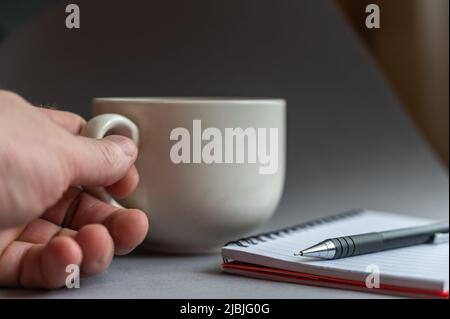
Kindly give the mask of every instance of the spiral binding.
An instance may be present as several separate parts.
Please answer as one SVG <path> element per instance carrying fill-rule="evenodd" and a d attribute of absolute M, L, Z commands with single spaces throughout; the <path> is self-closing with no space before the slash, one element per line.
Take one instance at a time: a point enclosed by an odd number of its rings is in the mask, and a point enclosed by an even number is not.
<path fill-rule="evenodd" d="M 359 209 L 349 211 L 335 215 L 322 218 L 314 220 L 304 223 L 288 227 L 273 231 L 250 236 L 241 238 L 237 240 L 228 242 L 223 246 L 225 247 L 232 244 L 237 245 L 241 247 L 249 247 L 252 245 L 257 245 L 261 243 L 276 239 L 283 236 L 299 230 L 317 226 L 323 224 L 324 224 L 351 217 L 361 214 L 365 210 Z"/>

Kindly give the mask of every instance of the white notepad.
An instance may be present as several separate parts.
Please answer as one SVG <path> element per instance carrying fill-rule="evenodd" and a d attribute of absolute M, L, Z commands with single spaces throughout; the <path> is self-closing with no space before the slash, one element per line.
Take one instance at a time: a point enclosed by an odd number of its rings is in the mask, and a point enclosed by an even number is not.
<path fill-rule="evenodd" d="M 223 269 L 226 272 L 254 277 L 317 285 L 364 290 L 375 292 L 417 296 L 448 297 L 449 267 L 449 243 L 435 244 L 424 244 L 335 260 L 320 260 L 313 258 L 295 256 L 292 254 L 328 238 L 421 225 L 435 221 L 382 212 L 357 210 L 350 212 L 273 232 L 240 239 L 230 243 L 222 248 L 222 255 L 224 260 Z M 380 274 L 380 288 L 366 288 L 366 277 L 378 269 Z"/>

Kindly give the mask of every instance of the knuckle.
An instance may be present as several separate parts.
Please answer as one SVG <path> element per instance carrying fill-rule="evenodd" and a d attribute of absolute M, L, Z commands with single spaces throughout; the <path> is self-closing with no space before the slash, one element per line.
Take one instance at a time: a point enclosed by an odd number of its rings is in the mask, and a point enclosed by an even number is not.
<path fill-rule="evenodd" d="M 0 100 L 4 102 L 8 102 L 14 104 L 20 104 L 26 101 L 19 95 L 11 91 L 5 90 L 0 90 Z"/>
<path fill-rule="evenodd" d="M 86 124 L 86 120 L 82 117 L 79 115 L 73 113 L 69 113 L 72 114 L 72 118 L 73 118 L 72 122 L 75 124 L 73 124 L 75 127 L 74 131 L 79 131 L 77 132 L 78 134 L 81 130 Z"/>
<path fill-rule="evenodd" d="M 114 169 L 119 167 L 121 163 L 121 159 L 115 145 L 113 143 L 107 142 L 104 139 L 100 144 L 100 149 L 99 147 L 101 157 L 101 161 L 106 167 Z"/>
<path fill-rule="evenodd" d="M 59 112 L 62 114 L 63 114 L 72 122 L 80 125 L 84 125 L 86 122 L 84 118 L 77 114 L 72 112 L 64 111 L 57 111 Z"/>
<path fill-rule="evenodd" d="M 69 113 L 72 114 L 74 121 L 75 121 L 81 126 L 85 125 L 86 124 L 86 120 L 82 117 L 80 115 L 73 113 Z"/>
<path fill-rule="evenodd" d="M 86 123 L 86 121 L 79 115 L 71 112 L 63 111 L 57 111 L 59 112 L 63 115 L 65 120 L 63 121 L 66 123 L 66 127 L 68 128 L 70 132 L 78 134 Z"/>

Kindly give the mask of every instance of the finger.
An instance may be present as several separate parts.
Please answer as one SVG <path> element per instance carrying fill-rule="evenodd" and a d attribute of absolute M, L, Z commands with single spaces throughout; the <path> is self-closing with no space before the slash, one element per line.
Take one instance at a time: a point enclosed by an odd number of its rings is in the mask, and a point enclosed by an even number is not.
<path fill-rule="evenodd" d="M 22 267 L 19 274 L 19 281 L 20 285 L 26 287 L 49 288 L 56 288 L 64 286 L 67 276 L 66 267 L 72 264 L 81 265 L 83 257 L 81 248 L 72 238 L 64 236 L 57 236 L 45 245 L 41 244 L 31 246 L 22 257 Z"/>
<path fill-rule="evenodd" d="M 128 253 L 143 241 L 148 231 L 148 219 L 145 213 L 139 210 L 133 209 L 119 209 L 101 201 L 84 192 L 80 197 L 80 201 L 71 221 L 66 227 L 76 230 L 81 229 L 83 226 L 91 224 L 104 224 L 107 228 L 114 242 L 116 254 L 121 255 Z"/>
<path fill-rule="evenodd" d="M 60 232 L 61 228 L 60 226 L 43 219 L 38 218 L 29 223 L 17 239 L 18 240 L 31 243 L 38 244 L 44 244 L 46 243 L 57 234 Z"/>
<path fill-rule="evenodd" d="M 0 231 L 0 257 L 2 253 L 6 248 L 7 248 L 9 244 L 18 238 L 23 231 L 25 229 L 26 225 L 25 226 L 21 226 L 7 229 L 4 229 Z"/>
<path fill-rule="evenodd" d="M 53 237 L 60 236 L 67 236 L 75 238 L 78 233 L 72 229 L 64 228 L 49 221 L 44 219 L 38 218 L 27 225 L 20 235 L 16 240 L 27 242 L 35 244 L 44 244 L 50 241 Z"/>
<path fill-rule="evenodd" d="M 55 224 L 60 225 L 68 225 L 74 214 L 77 208 L 79 202 L 80 196 L 83 192 L 81 188 L 75 187 L 70 187 L 63 195 L 57 204 L 47 210 L 41 217 L 43 219 Z"/>
<path fill-rule="evenodd" d="M 67 226 L 71 225 L 71 221 L 75 212 L 78 208 L 81 195 L 83 192 L 81 188 L 75 187 L 70 187 L 62 196 L 58 203 L 46 210 L 46 212 L 40 218 L 44 220 L 60 226 L 62 225 Z M 108 191 L 116 197 L 125 197 L 135 190 L 138 183 L 139 179 L 135 166 L 133 166 L 124 178 L 112 186 L 108 187 Z M 0 252 L 1 250 L 1 243 L 0 244 Z M 0 241 L 1 242 L 1 236 Z"/>
<path fill-rule="evenodd" d="M 109 193 L 114 196 L 118 198 L 124 198 L 131 194 L 136 188 L 139 182 L 139 176 L 136 167 L 133 165 L 123 178 L 114 184 L 106 188 Z"/>
<path fill-rule="evenodd" d="M 77 230 L 81 229 L 83 226 L 91 224 L 104 224 L 108 229 L 114 242 L 116 254 L 120 255 L 128 253 L 143 241 L 148 231 L 148 218 L 142 211 L 131 209 L 119 209 L 101 201 L 89 194 L 81 191 L 81 190 L 72 186 L 63 196 L 59 203 L 47 211 L 41 218 L 51 222 L 66 227 L 58 232 L 64 232 L 66 228 Z M 48 230 L 46 235 L 40 233 L 39 237 L 41 241 L 58 231 L 56 227 L 53 232 Z M 36 237 L 27 237 L 26 239 L 34 242 L 38 242 Z"/>
<path fill-rule="evenodd" d="M 124 255 L 129 253 L 137 247 L 145 238 L 148 231 L 148 217 L 141 211 L 133 209 L 128 209 L 126 210 L 118 210 L 112 213 L 104 222 L 105 225 L 114 241 L 115 247 L 115 255 Z"/>
<path fill-rule="evenodd" d="M 95 224 L 82 227 L 75 238 L 76 241 L 79 245 L 83 253 L 83 261 L 81 267 L 82 275 L 89 276 L 101 273 L 110 265 L 114 254 L 114 245 L 113 240 L 105 226 L 96 224 Z"/>
<path fill-rule="evenodd" d="M 86 121 L 80 116 L 76 114 L 70 112 L 55 110 L 43 107 L 37 107 L 36 109 L 41 113 L 45 115 L 54 122 L 68 131 L 73 134 L 79 134 L 81 128 L 85 125 Z"/>
<path fill-rule="evenodd" d="M 0 286 L 5 287 L 9 287 L 18 286 L 20 283 L 20 274 L 21 262 L 26 252 L 34 245 L 26 242 L 16 241 L 12 241 L 7 247 L 0 256 Z"/>
<path fill-rule="evenodd" d="M 71 177 L 72 185 L 94 186 L 109 186 L 115 183 L 125 176 L 135 161 L 137 156 L 137 147 L 131 140 L 123 136 L 112 135 L 101 139 L 93 139 L 79 136 L 75 137 L 74 145 L 68 145 L 68 158 L 71 162 Z"/>

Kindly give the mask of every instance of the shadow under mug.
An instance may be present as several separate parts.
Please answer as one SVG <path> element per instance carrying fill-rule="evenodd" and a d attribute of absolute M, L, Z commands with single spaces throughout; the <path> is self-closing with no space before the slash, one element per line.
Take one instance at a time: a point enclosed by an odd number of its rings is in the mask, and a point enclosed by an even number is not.
<path fill-rule="evenodd" d="M 247 234 L 268 220 L 275 211 L 283 192 L 285 173 L 285 136 L 286 108 L 285 101 L 281 99 L 152 98 L 96 98 L 93 102 L 95 117 L 88 121 L 80 134 L 94 138 L 101 138 L 107 135 L 117 134 L 129 137 L 138 145 L 139 153 L 136 164 L 140 177 L 140 182 L 135 192 L 125 200 L 115 200 L 102 188 L 86 189 L 99 198 L 118 207 L 140 208 L 149 216 L 150 229 L 143 247 L 154 251 L 184 253 L 195 253 L 215 250 L 227 242 Z"/>

